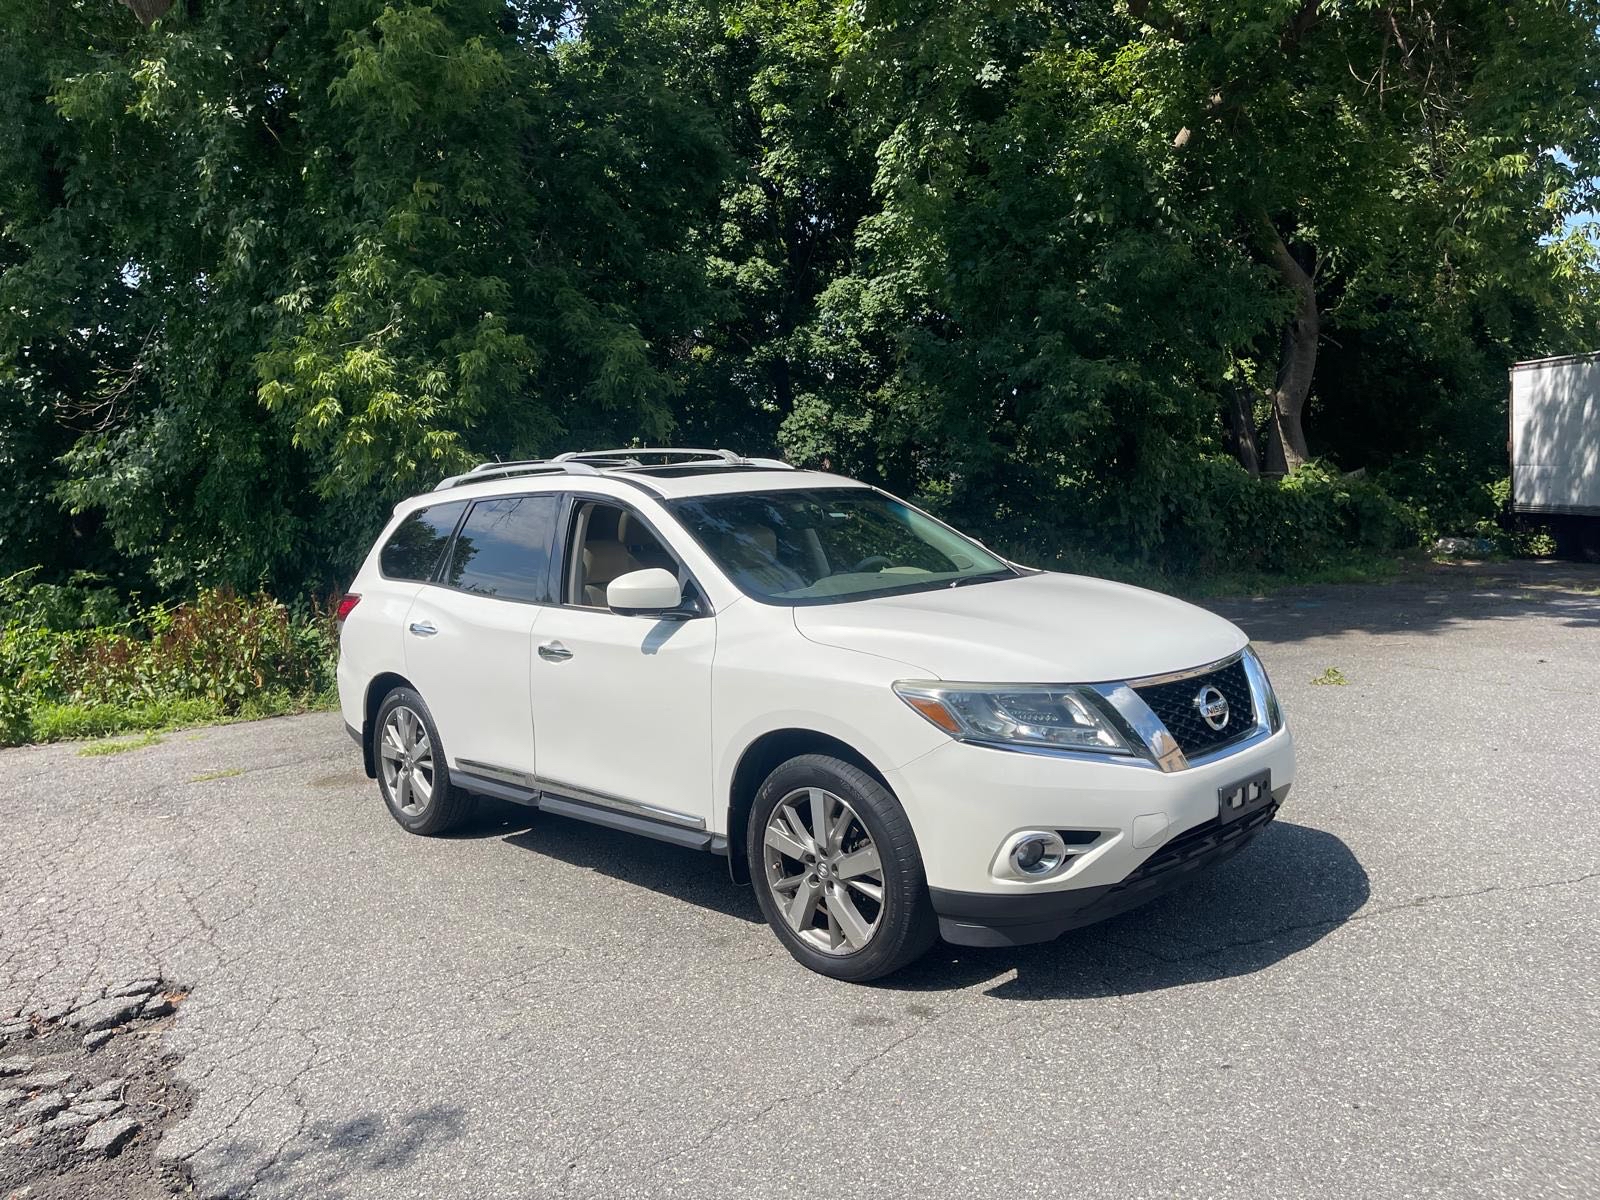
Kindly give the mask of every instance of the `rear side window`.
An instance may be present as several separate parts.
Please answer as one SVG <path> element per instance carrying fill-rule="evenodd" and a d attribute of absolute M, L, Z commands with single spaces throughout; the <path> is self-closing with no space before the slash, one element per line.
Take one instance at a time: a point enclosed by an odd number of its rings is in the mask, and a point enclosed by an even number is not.
<path fill-rule="evenodd" d="M 553 493 L 478 501 L 473 505 L 456 538 L 444 579 L 445 584 L 462 590 L 496 598 L 539 603 L 551 603 L 550 564 L 560 498 Z"/>
<path fill-rule="evenodd" d="M 424 582 L 431 580 L 454 527 L 466 505 L 464 500 L 421 508 L 408 515 L 397 527 L 380 552 L 380 569 L 383 576 L 391 579 Z"/>

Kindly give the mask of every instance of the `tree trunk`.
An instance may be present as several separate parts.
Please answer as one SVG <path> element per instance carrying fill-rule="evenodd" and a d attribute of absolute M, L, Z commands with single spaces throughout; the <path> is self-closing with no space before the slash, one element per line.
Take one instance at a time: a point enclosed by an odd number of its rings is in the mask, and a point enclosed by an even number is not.
<path fill-rule="evenodd" d="M 1253 477 L 1258 477 L 1261 470 L 1260 454 L 1254 419 L 1254 407 L 1250 393 L 1245 388 L 1236 386 L 1230 389 L 1224 405 L 1227 424 L 1225 435 L 1228 450 Z"/>
<path fill-rule="evenodd" d="M 1266 241 L 1273 266 L 1295 297 L 1295 312 L 1284 329 L 1279 368 L 1271 394 L 1272 416 L 1266 459 L 1266 470 L 1284 475 L 1304 463 L 1309 456 L 1302 425 L 1302 415 L 1315 372 L 1320 332 L 1320 321 L 1314 283 L 1309 273 L 1292 254 L 1270 218 L 1262 217 Z"/>
<path fill-rule="evenodd" d="M 138 18 L 144 27 L 148 28 L 171 8 L 173 0 L 121 0 Z"/>

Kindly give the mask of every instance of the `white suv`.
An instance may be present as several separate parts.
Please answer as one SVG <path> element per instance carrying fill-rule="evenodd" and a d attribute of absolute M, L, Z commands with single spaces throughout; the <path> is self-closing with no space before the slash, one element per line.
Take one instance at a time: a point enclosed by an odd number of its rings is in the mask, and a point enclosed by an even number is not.
<path fill-rule="evenodd" d="M 458 822 L 477 793 L 727 856 L 735 880 L 753 881 L 763 914 L 794 957 L 817 972 L 858 982 L 887 974 L 921 954 L 935 938 L 980 947 L 1038 942 L 1135 906 L 1244 846 L 1273 816 L 1294 778 L 1293 743 L 1265 672 L 1238 627 L 1165 595 L 1099 580 L 1013 565 L 911 505 L 857 481 L 715 450 L 615 450 L 479 467 L 399 505 L 341 605 L 340 699 L 346 724 L 396 821 L 412 833 L 438 834 Z"/>

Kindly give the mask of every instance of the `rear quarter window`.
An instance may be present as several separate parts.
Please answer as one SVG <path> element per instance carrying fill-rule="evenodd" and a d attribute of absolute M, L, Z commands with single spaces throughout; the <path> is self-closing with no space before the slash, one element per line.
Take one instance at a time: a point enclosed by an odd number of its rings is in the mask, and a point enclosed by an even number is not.
<path fill-rule="evenodd" d="M 464 500 L 426 507 L 413 511 L 394 530 L 380 552 L 380 572 L 386 578 L 405 581 L 426 582 L 432 579 L 453 530 L 467 504 Z"/>

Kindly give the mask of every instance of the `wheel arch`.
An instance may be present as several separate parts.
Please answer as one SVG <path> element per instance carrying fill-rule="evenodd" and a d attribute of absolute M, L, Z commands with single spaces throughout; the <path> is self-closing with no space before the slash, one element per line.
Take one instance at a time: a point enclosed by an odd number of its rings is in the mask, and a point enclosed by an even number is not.
<path fill-rule="evenodd" d="M 784 762 L 804 754 L 825 754 L 849 763 L 868 773 L 893 795 L 893 790 L 882 771 L 861 751 L 838 737 L 809 728 L 793 727 L 764 732 L 745 748 L 734 770 L 729 790 L 726 826 L 730 875 L 736 883 L 749 884 L 750 877 L 745 845 L 747 823 L 756 793 L 771 772 Z"/>
<path fill-rule="evenodd" d="M 363 721 L 361 736 L 364 769 L 368 778 L 376 778 L 375 748 L 372 735 L 378 710 L 386 696 L 397 687 L 415 688 L 409 680 L 395 672 L 384 672 L 374 677 L 367 686 L 363 706 Z"/>

